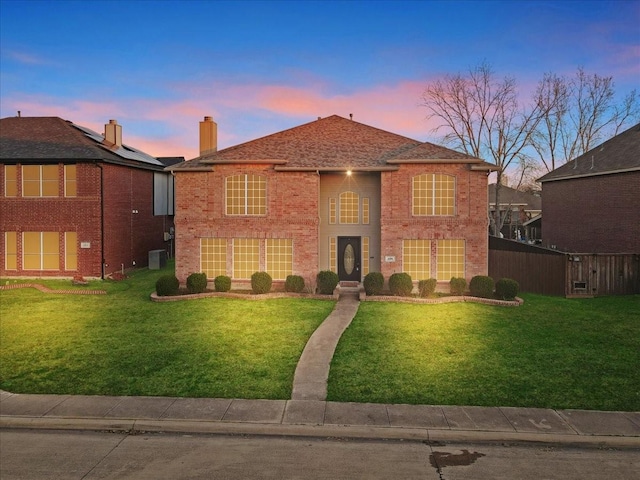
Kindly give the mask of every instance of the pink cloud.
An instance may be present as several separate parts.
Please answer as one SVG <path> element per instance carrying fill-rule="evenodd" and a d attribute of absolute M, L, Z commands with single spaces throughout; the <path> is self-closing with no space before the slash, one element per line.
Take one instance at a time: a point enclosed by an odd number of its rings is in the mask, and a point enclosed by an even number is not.
<path fill-rule="evenodd" d="M 334 93 L 328 85 L 312 80 L 307 85 L 293 87 L 269 84 L 236 84 L 180 85 L 178 99 L 106 99 L 102 101 L 70 100 L 45 96 L 26 96 L 9 99 L 3 104 L 3 110 L 21 110 L 23 116 L 58 116 L 101 133 L 109 119 L 116 119 L 123 127 L 123 139 L 125 143 L 155 156 L 181 156 L 192 158 L 198 155 L 198 124 L 205 115 L 211 115 L 218 123 L 218 147 L 223 148 L 275 132 L 262 128 L 256 132 L 245 124 L 259 124 L 263 116 L 291 118 L 291 126 L 334 114 L 347 118 L 352 113 L 354 120 L 379 128 L 420 140 L 428 140 L 433 126 L 426 121 L 426 109 L 419 106 L 425 83 L 421 81 L 405 81 L 387 85 L 379 85 L 349 93 Z"/>

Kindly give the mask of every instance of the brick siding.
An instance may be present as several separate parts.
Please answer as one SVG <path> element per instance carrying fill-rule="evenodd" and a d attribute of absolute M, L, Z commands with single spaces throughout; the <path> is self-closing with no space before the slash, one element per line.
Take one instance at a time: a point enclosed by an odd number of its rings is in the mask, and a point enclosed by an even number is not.
<path fill-rule="evenodd" d="M 556 248 L 562 251 L 581 253 L 640 253 L 640 171 L 545 182 L 543 184 L 543 245 Z"/>
<path fill-rule="evenodd" d="M 64 168 L 59 168 L 59 196 L 54 198 L 21 198 L 21 168 L 18 168 L 18 197 L 4 197 L 4 168 L 0 168 L 0 276 L 38 276 L 71 277 L 77 275 L 88 277 L 101 277 L 102 271 L 100 167 L 91 163 L 77 163 L 77 197 L 64 198 Z M 163 231 L 169 231 L 172 220 L 169 216 L 153 216 L 153 172 L 116 165 L 102 164 L 104 172 L 104 222 L 105 260 L 108 266 L 105 270 L 107 274 L 121 269 L 123 263 L 126 269 L 132 267 L 135 260 L 137 266 L 147 266 L 149 250 L 167 248 L 168 244 L 163 238 Z M 47 231 L 60 232 L 60 269 L 56 271 L 25 271 L 21 269 L 22 247 L 22 232 L 42 232 Z M 74 271 L 64 271 L 64 232 L 77 232 L 78 269 Z M 5 232 L 17 232 L 18 270 L 5 271 Z M 82 242 L 88 243 L 90 248 L 79 248 Z M 132 209 L 137 209 L 139 213 L 132 217 Z"/>

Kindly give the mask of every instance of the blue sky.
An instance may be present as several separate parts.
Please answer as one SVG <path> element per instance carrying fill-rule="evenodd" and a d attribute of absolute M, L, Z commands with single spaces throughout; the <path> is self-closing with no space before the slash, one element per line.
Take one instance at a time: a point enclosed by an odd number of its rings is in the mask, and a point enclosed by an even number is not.
<path fill-rule="evenodd" d="M 123 127 L 123 141 L 154 155 L 197 156 L 199 120 L 210 114 L 217 122 L 220 149 L 335 113 L 355 120 L 420 140 L 435 140 L 419 98 L 428 82 L 446 75 L 464 71 L 486 60 L 500 76 L 515 76 L 523 92 L 530 91 L 545 72 L 573 75 L 579 66 L 587 72 L 613 77 L 620 95 L 640 86 L 640 0 L 596 1 L 361 1 L 299 2 L 127 1 L 26 1 L 0 0 L 0 117 L 15 116 L 19 109 L 24 116 L 59 116 L 101 132 L 104 124 L 114 117 Z"/>

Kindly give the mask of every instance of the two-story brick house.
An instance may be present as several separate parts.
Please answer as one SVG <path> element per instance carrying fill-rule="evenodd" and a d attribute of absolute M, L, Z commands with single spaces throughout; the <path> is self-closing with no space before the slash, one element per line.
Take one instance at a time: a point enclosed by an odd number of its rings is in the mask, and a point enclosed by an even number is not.
<path fill-rule="evenodd" d="M 173 228 L 173 178 L 163 169 L 169 164 L 122 143 L 122 128 L 114 119 L 105 125 L 104 135 L 56 117 L 18 117 L 0 119 L 0 252 L 1 257 L 0 276 L 76 277 L 99 278 L 114 272 L 147 265 L 150 250 L 171 250 L 172 244 L 169 233 Z"/>
<path fill-rule="evenodd" d="M 639 123 L 543 176 L 538 180 L 543 185 L 543 245 L 567 252 L 594 253 L 640 253 L 640 125 Z"/>
<path fill-rule="evenodd" d="M 176 179 L 176 274 L 183 283 L 190 273 L 203 271 L 210 279 L 227 274 L 237 283 L 246 282 L 255 271 L 267 271 L 277 284 L 291 274 L 300 275 L 312 284 L 319 270 L 333 270 L 344 281 L 361 281 L 368 272 L 380 271 L 387 279 L 393 272 L 408 272 L 414 280 L 434 278 L 447 283 L 453 276 L 468 278 L 487 273 L 487 174 L 495 167 L 476 158 L 436 145 L 415 140 L 334 115 L 219 151 L 216 147 L 217 126 L 209 116 L 200 124 L 200 157 L 169 167 Z"/>

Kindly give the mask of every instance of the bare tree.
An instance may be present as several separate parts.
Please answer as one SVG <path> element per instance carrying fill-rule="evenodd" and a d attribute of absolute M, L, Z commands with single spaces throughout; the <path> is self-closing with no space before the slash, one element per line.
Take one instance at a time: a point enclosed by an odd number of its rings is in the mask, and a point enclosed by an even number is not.
<path fill-rule="evenodd" d="M 532 141 L 532 136 L 541 120 L 550 106 L 537 102 L 528 108 L 520 103 L 515 79 L 508 77 L 498 79 L 488 64 L 482 63 L 465 74 L 456 74 L 434 82 L 426 87 L 422 98 L 424 106 L 429 110 L 428 118 L 434 118 L 440 121 L 436 131 L 444 130 L 443 142 L 470 155 L 490 161 L 496 165 L 497 175 L 494 215 L 490 218 L 493 235 L 498 235 L 505 221 L 506 212 L 500 212 L 500 187 L 503 182 L 503 176 L 508 168 L 515 167 L 525 170 L 530 162 L 527 150 Z"/>
<path fill-rule="evenodd" d="M 638 118 L 640 111 L 640 103 L 635 89 L 626 95 L 620 104 L 616 101 L 613 77 L 603 77 L 596 74 L 589 75 L 580 67 L 573 78 L 560 77 L 554 74 L 545 74 L 537 87 L 535 100 L 541 107 L 543 118 L 538 124 L 532 144 L 546 171 L 550 171 L 594 148 L 598 143 L 619 133 L 621 129 Z"/>

